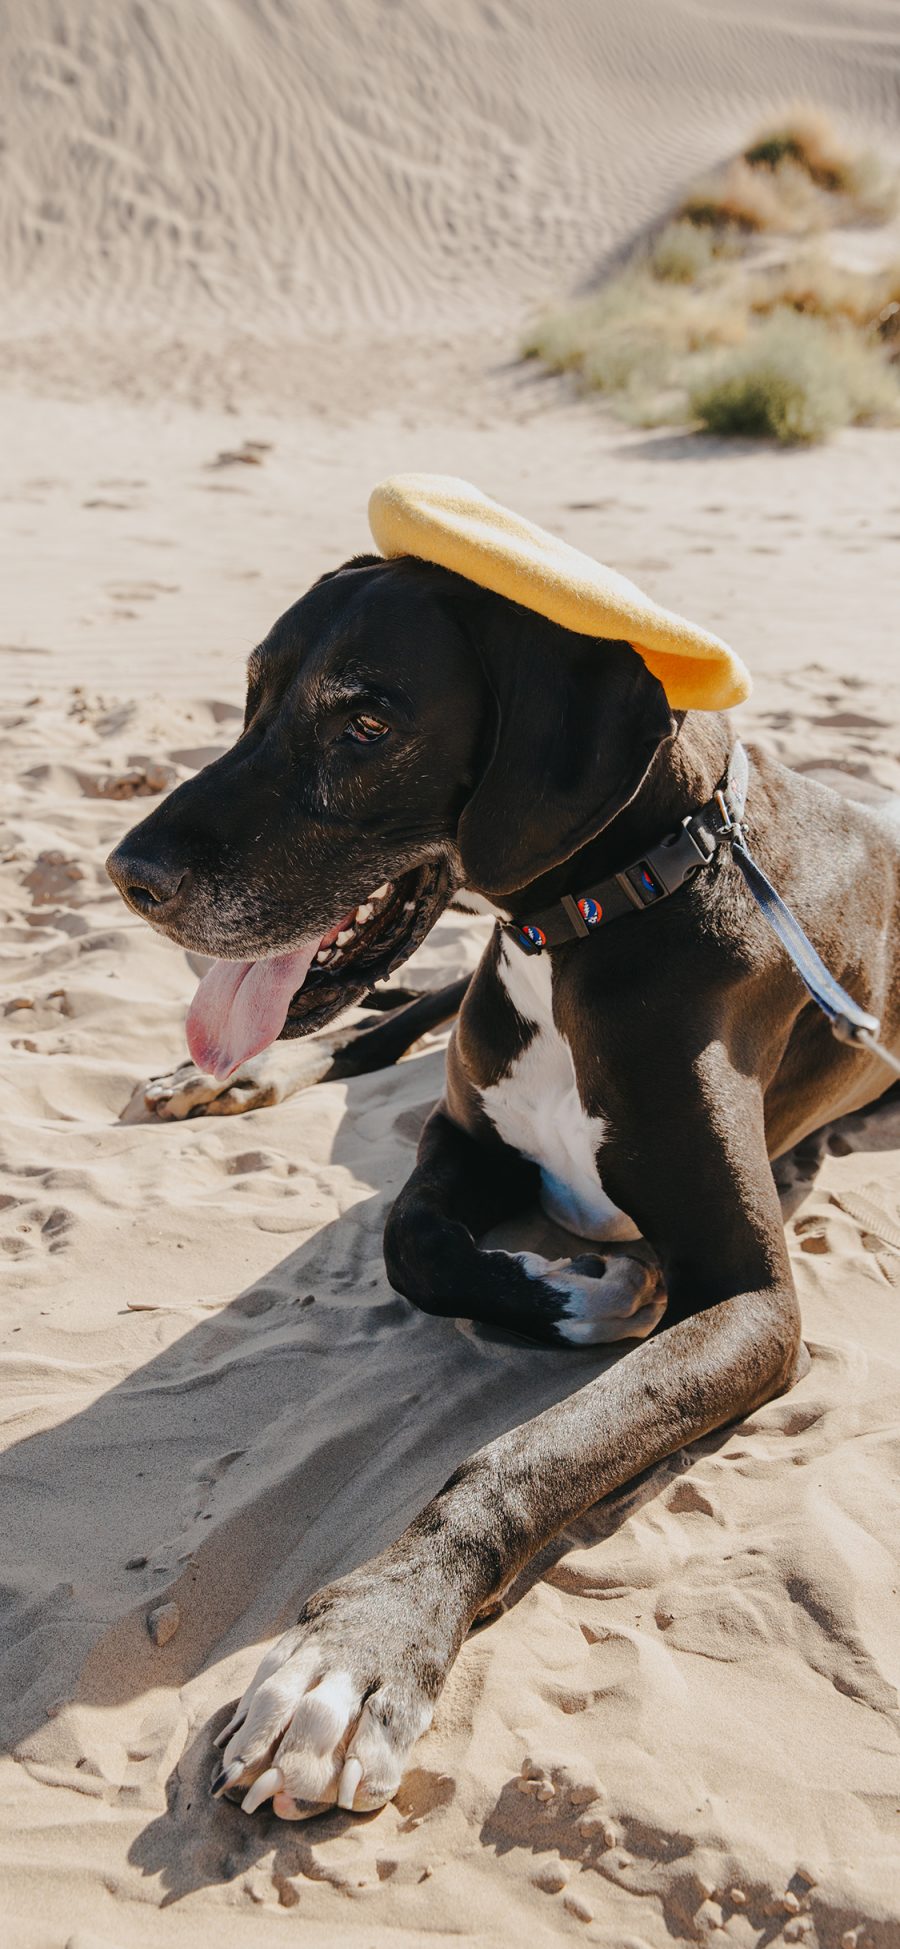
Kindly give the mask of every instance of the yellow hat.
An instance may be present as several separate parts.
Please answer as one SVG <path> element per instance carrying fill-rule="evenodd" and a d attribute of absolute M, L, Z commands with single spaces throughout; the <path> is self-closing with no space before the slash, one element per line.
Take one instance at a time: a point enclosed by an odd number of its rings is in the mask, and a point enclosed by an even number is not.
<path fill-rule="evenodd" d="M 722 640 L 660 607 L 624 577 L 509 510 L 464 481 L 449 476 L 409 473 L 388 478 L 373 489 L 369 503 L 369 523 L 377 546 L 387 558 L 409 555 L 444 567 L 581 635 L 629 641 L 663 686 L 672 707 L 721 710 L 743 702 L 752 688 L 749 673 L 740 659 Z"/>

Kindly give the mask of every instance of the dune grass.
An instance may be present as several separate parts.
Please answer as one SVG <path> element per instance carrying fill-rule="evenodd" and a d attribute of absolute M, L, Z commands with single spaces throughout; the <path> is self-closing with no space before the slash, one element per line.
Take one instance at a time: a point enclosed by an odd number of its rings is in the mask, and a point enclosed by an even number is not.
<path fill-rule="evenodd" d="M 786 445 L 821 441 L 842 425 L 900 417 L 900 392 L 891 370 L 877 348 L 848 325 L 833 330 L 824 319 L 784 310 L 775 312 L 734 351 L 711 362 L 706 373 L 695 378 L 689 393 L 690 416 L 708 431 L 721 434 L 770 437 Z"/>
<path fill-rule="evenodd" d="M 900 420 L 900 265 L 878 273 L 847 270 L 827 252 L 827 230 L 884 221 L 896 201 L 897 186 L 879 157 L 850 148 L 820 113 L 805 110 L 761 133 L 742 153 L 687 192 L 671 219 L 590 297 L 548 313 L 536 323 L 521 349 L 553 371 L 572 373 L 587 391 L 603 393 L 622 418 L 642 425 L 691 422 L 717 432 L 762 435 L 787 443 L 820 440 L 844 423 Z"/>
<path fill-rule="evenodd" d="M 766 168 L 776 179 L 788 164 L 805 175 L 809 182 L 831 199 L 839 198 L 838 221 L 886 221 L 898 211 L 898 186 L 895 174 L 874 150 L 853 148 L 835 128 L 829 117 L 821 110 L 805 107 L 795 110 L 791 116 L 763 131 L 745 150 L 743 159 L 755 172 Z"/>

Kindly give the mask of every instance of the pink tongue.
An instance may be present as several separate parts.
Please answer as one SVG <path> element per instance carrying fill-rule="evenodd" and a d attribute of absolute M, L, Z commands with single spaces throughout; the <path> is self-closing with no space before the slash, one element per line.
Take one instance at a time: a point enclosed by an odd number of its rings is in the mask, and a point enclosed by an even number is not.
<path fill-rule="evenodd" d="M 201 981 L 188 1014 L 186 1034 L 191 1057 L 200 1070 L 222 1081 L 242 1063 L 274 1042 L 283 1027 L 293 994 L 302 987 L 320 942 L 316 938 L 297 951 L 258 961 L 217 960 Z"/>

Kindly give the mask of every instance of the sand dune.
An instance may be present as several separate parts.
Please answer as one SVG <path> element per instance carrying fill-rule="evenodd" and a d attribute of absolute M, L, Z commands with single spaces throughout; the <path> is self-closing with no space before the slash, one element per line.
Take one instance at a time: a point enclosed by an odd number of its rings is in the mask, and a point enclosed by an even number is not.
<path fill-rule="evenodd" d="M 423 333 L 441 363 L 460 355 L 440 340 L 463 332 L 468 371 L 479 371 L 485 349 L 515 342 L 524 307 L 593 272 L 610 252 L 663 210 L 681 178 L 732 149 L 773 102 L 805 94 L 852 115 L 874 134 L 895 135 L 900 26 L 891 8 L 794 0 L 786 7 L 748 7 L 739 0 L 638 0 L 599 7 L 590 0 L 458 0 L 454 6 L 363 0 L 331 7 L 267 0 L 98 6 L 85 0 L 10 0 L 4 12 L 5 55 L 0 83 L 6 153 L 0 186 L 3 364 L 10 374 L 41 375 L 78 396 L 108 385 L 146 399 L 173 394 L 220 405 L 250 388 L 274 404 L 379 390 L 360 368 L 359 341 L 392 373 L 392 407 L 404 384 L 397 334 L 418 367 Z"/>
<path fill-rule="evenodd" d="M 0 904 L 0 1414 L 4 1424 L 0 1542 L 0 1898 L 6 1935 L 23 1949 L 272 1944 L 298 1928 L 313 1949 L 581 1941 L 628 1949 L 701 1942 L 723 1948 L 898 1949 L 897 1700 L 900 1108 L 847 1119 L 780 1166 L 784 1209 L 813 1368 L 793 1394 L 665 1464 L 561 1536 L 514 1591 L 503 1617 L 470 1639 L 396 1802 L 374 1819 L 290 1827 L 207 1800 L 212 1731 L 304 1594 L 391 1538 L 466 1452 L 594 1373 L 593 1355 L 549 1353 L 417 1314 L 386 1285 L 380 1227 L 441 1083 L 443 1036 L 388 1074 L 319 1089 L 244 1117 L 160 1125 L 142 1112 L 142 1081 L 179 1061 L 196 968 L 127 913 L 103 874 L 104 854 L 129 822 L 230 740 L 239 717 L 245 652 L 312 577 L 364 545 L 367 488 L 389 469 L 418 466 L 464 473 L 733 641 L 759 679 L 740 726 L 791 762 L 867 794 L 900 790 L 900 442 L 895 434 L 848 433 L 823 453 L 789 455 L 622 432 L 551 385 L 504 367 L 527 305 L 588 271 L 665 206 L 682 177 L 734 145 L 775 103 L 803 90 L 890 135 L 900 44 L 896 10 L 852 0 L 751 7 L 729 0 L 391 5 L 162 0 L 154 8 L 10 0 L 1 27 L 0 348 L 5 438 L 0 451 Z M 420 980 L 434 984 L 475 963 L 487 924 L 449 916 L 415 957 Z"/>

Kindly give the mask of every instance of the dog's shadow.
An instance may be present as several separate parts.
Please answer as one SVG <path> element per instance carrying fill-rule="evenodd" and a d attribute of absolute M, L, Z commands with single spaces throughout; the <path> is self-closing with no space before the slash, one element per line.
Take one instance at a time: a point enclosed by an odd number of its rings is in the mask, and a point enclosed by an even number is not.
<path fill-rule="evenodd" d="M 7 1449 L 3 1462 L 7 1615 L 2 1652 L 5 1746 L 62 1786 L 84 1781 L 124 1808 L 147 1807 L 168 1764 L 167 1808 L 135 1838 L 128 1859 L 147 1876 L 160 1876 L 167 1901 L 236 1876 L 274 1849 L 274 1879 L 289 1903 L 291 1876 L 331 1877 L 312 1849 L 349 1825 L 338 1812 L 305 1829 L 208 1801 L 212 1738 L 256 1662 L 248 1650 L 287 1625 L 312 1589 L 355 1566 L 394 1538 L 469 1452 L 582 1386 L 624 1352 L 548 1350 L 484 1328 L 424 1316 L 390 1290 L 381 1263 L 381 1232 L 388 1204 L 411 1165 L 418 1125 L 440 1089 L 443 1057 L 437 1050 L 416 1058 L 415 1107 L 402 1113 L 383 1156 L 385 1188 L 362 1198 L 223 1307 L 70 1418 Z M 567 1549 L 611 1536 L 637 1503 L 658 1496 L 685 1463 L 676 1456 L 594 1509 L 543 1552 L 506 1599 L 513 1604 Z M 397 1072 L 352 1081 L 329 1159 L 361 1177 L 359 1122 L 392 1101 Z M 850 1148 L 878 1148 L 898 1141 L 896 1110 L 882 1133 L 879 1112 L 845 1120 Z M 807 1144 L 789 1194 L 807 1185 L 815 1163 Z M 177 1626 L 168 1640 L 154 1615 L 164 1605 Z M 150 1527 L 161 1505 L 169 1513 L 164 1537 Z M 719 1434 L 690 1451 L 698 1456 L 728 1437 Z"/>

